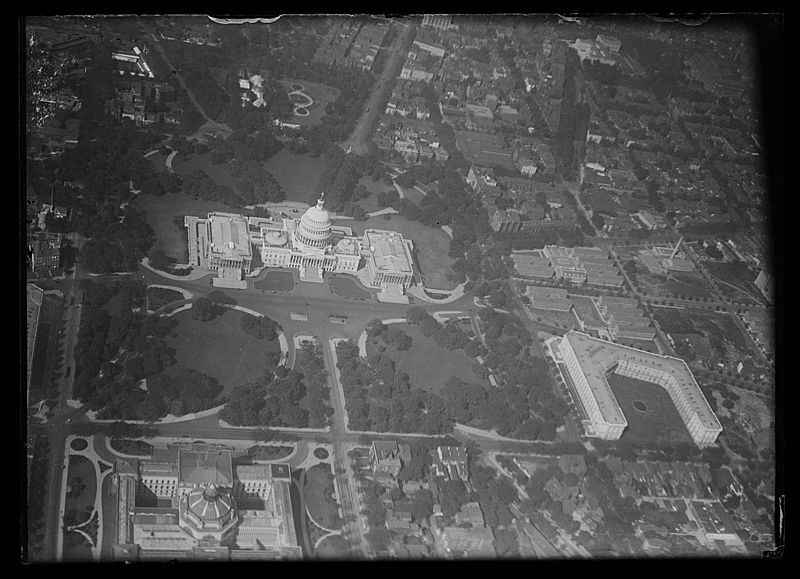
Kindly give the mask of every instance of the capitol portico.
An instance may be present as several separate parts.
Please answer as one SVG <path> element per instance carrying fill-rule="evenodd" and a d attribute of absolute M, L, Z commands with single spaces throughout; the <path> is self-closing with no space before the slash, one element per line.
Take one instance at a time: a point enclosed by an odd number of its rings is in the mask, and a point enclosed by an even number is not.
<path fill-rule="evenodd" d="M 244 276 L 251 273 L 254 255 L 257 251 L 263 267 L 298 269 L 301 282 L 322 282 L 324 273 L 343 273 L 356 276 L 366 286 L 380 290 L 379 300 L 409 303 L 404 291 L 413 281 L 413 243 L 395 231 L 370 229 L 365 231 L 363 237 L 356 236 L 349 227 L 332 225 L 322 194 L 316 205 L 311 207 L 298 219 L 283 217 L 280 221 L 225 213 L 210 213 L 207 220 L 189 216 L 185 217 L 185 224 L 189 230 L 189 252 L 191 265 L 217 271 L 218 275 L 213 281 L 216 286 L 246 288 Z"/>

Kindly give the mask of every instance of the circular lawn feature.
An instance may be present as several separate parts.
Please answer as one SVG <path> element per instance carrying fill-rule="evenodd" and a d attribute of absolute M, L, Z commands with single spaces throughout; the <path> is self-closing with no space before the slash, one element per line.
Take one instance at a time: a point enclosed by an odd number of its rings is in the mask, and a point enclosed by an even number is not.
<path fill-rule="evenodd" d="M 76 438 L 71 441 L 70 446 L 72 450 L 79 451 L 85 450 L 88 446 L 88 442 L 83 438 Z"/>
<path fill-rule="evenodd" d="M 273 271 L 267 273 L 263 279 L 254 282 L 253 287 L 258 290 L 289 292 L 293 290 L 295 285 L 293 273 L 288 271 Z"/>
<path fill-rule="evenodd" d="M 362 301 L 371 301 L 373 296 L 371 292 L 365 290 L 359 287 L 357 283 L 352 278 L 341 276 L 331 276 L 328 281 L 329 288 L 334 295 L 347 299 Z"/>
<path fill-rule="evenodd" d="M 329 457 L 329 453 L 326 449 L 322 448 L 316 448 L 313 452 L 314 456 L 319 459 L 322 460 L 326 459 Z"/>
<path fill-rule="evenodd" d="M 636 400 L 632 402 L 632 407 L 636 410 L 640 412 L 647 412 L 648 408 L 646 404 L 638 400 Z"/>

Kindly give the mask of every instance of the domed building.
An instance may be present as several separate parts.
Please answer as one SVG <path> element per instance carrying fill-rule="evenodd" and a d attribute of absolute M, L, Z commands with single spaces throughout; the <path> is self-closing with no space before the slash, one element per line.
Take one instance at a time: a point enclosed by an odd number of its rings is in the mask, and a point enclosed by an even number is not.
<path fill-rule="evenodd" d="M 315 205 L 309 208 L 299 219 L 286 217 L 279 220 L 220 213 L 210 213 L 208 220 L 186 215 L 185 223 L 189 231 L 189 248 L 190 264 L 219 272 L 212 281 L 215 286 L 245 289 L 244 275 L 256 275 L 261 266 L 251 273 L 252 255 L 260 257 L 263 267 L 298 269 L 301 281 L 322 283 L 324 273 L 343 273 L 356 276 L 363 285 L 380 290 L 378 300 L 402 303 L 409 303 L 404 293 L 414 279 L 412 242 L 395 231 L 370 229 L 365 231 L 363 236 L 356 236 L 350 227 L 333 225 L 325 204 L 323 192 Z"/>
<path fill-rule="evenodd" d="M 299 221 L 294 230 L 292 237 L 294 244 L 297 249 L 305 250 L 322 249 L 326 247 L 329 243 L 331 236 L 332 229 L 328 213 L 324 208 L 324 193 L 315 206 L 309 208 Z"/>
<path fill-rule="evenodd" d="M 361 247 L 359 241 L 348 227 L 333 226 L 328 213 L 324 206 L 324 194 L 322 194 L 316 205 L 311 207 L 298 219 L 283 218 L 280 232 L 267 225 L 261 225 L 261 260 L 266 267 L 282 267 L 299 269 L 301 281 L 322 282 L 323 272 L 346 273 L 354 274 L 358 271 L 361 260 Z M 283 233 L 289 242 L 279 246 L 273 241 L 277 233 Z"/>
<path fill-rule="evenodd" d="M 196 486 L 191 491 L 180 498 L 179 507 L 179 526 L 185 530 L 194 538 L 198 540 L 213 540 L 222 545 L 230 543 L 238 521 L 236 502 L 226 489 L 211 485 L 205 486 Z"/>
<path fill-rule="evenodd" d="M 165 449 L 155 449 L 151 460 L 121 459 L 115 462 L 113 478 L 118 518 L 115 526 L 107 530 L 113 537 L 112 555 L 116 559 L 141 560 L 170 560 L 178 558 L 231 560 L 299 558 L 303 555 L 294 526 L 290 493 L 291 469 L 286 463 L 239 465 L 233 463 L 233 448 L 222 445 L 193 443 L 170 445 Z"/>

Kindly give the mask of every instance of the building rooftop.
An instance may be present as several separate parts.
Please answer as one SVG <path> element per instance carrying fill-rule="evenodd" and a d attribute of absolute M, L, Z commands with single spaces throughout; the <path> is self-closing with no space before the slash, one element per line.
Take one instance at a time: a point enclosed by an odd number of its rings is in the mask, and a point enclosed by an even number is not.
<path fill-rule="evenodd" d="M 212 446 L 205 446 L 199 445 L 190 449 L 181 449 L 179 455 L 180 482 L 196 485 L 213 484 L 220 486 L 231 486 L 233 480 L 232 457 L 230 450 L 216 448 Z"/>
<path fill-rule="evenodd" d="M 177 464 L 170 462 L 144 461 L 140 461 L 140 474 L 143 478 L 148 477 L 178 477 L 179 472 Z"/>
<path fill-rule="evenodd" d="M 459 446 L 440 446 L 438 449 L 439 456 L 443 462 L 467 462 L 466 448 Z"/>
<path fill-rule="evenodd" d="M 215 212 L 209 214 L 209 219 L 211 232 L 212 252 L 234 259 L 251 256 L 252 251 L 248 232 L 247 219 L 241 215 L 228 213 Z"/>
<path fill-rule="evenodd" d="M 683 360 L 651 353 L 633 348 L 600 340 L 578 332 L 570 331 L 564 337 L 573 349 L 599 406 L 604 419 L 610 423 L 627 423 L 606 379 L 606 374 L 620 362 L 625 361 L 658 372 L 663 379 L 669 381 L 685 395 L 691 409 L 706 428 L 722 428 L 701 391 L 688 367 Z"/>
<path fill-rule="evenodd" d="M 397 232 L 371 229 L 364 232 L 364 238 L 371 251 L 371 256 L 378 271 L 389 274 L 396 273 L 413 273 L 411 257 L 403 236 Z"/>

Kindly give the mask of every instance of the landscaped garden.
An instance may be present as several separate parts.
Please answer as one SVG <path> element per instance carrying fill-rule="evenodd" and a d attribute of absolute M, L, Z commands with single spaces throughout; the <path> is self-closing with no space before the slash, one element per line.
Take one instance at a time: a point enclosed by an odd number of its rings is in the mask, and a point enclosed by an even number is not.
<path fill-rule="evenodd" d="M 332 535 L 322 540 L 314 553 L 320 558 L 325 559 L 333 559 L 346 558 L 350 557 L 352 550 L 350 543 L 340 535 Z"/>
<path fill-rule="evenodd" d="M 399 215 L 383 215 L 370 218 L 364 221 L 346 221 L 338 224 L 350 226 L 355 234 L 360 235 L 367 229 L 383 229 L 396 231 L 400 233 L 407 239 L 412 240 L 416 251 L 416 255 L 426 287 L 443 290 L 453 290 L 457 284 L 449 280 L 447 274 L 451 271 L 454 260 L 448 255 L 450 244 L 450 238 L 443 230 L 425 225 L 416 221 L 409 220 Z"/>
<path fill-rule="evenodd" d="M 85 450 L 88 446 L 88 442 L 83 438 L 76 438 L 71 441 L 70 446 L 73 450 L 80 451 Z"/>
<path fill-rule="evenodd" d="M 179 322 L 166 339 L 169 347 L 176 349 L 177 364 L 168 368 L 165 372 L 169 374 L 183 367 L 188 367 L 214 378 L 225 386 L 224 396 L 234 388 L 257 379 L 263 374 L 265 362 L 269 354 L 280 351 L 280 346 L 277 340 L 255 340 L 241 329 L 241 313 L 226 309 L 218 317 L 205 321 L 194 319 L 191 309 L 174 315 L 172 319 Z"/>
<path fill-rule="evenodd" d="M 683 442 L 694 443 L 690 435 L 666 389 L 656 384 L 612 373 L 608 380 L 612 391 L 628 424 L 620 440 L 629 442 L 677 444 Z"/>
<path fill-rule="evenodd" d="M 342 521 L 338 514 L 338 504 L 332 495 L 334 491 L 333 481 L 334 477 L 328 464 L 318 464 L 307 470 L 303 490 L 305 504 L 311 519 L 323 527 L 332 530 L 341 529 Z"/>
<path fill-rule="evenodd" d="M 354 279 L 350 277 L 334 275 L 328 278 L 328 283 L 332 292 L 339 297 L 359 301 L 371 301 L 373 298 L 373 294 L 360 286 Z"/>
<path fill-rule="evenodd" d="M 267 271 L 264 275 L 263 279 L 256 280 L 253 284 L 254 289 L 266 291 L 291 292 L 295 287 L 294 274 L 290 271 Z"/>
<path fill-rule="evenodd" d="M 278 182 L 286 195 L 286 199 L 290 201 L 297 201 L 311 204 L 316 201 L 320 193 L 317 189 L 320 177 L 324 169 L 324 159 L 320 157 L 314 158 L 307 154 L 294 153 L 285 149 L 281 150 L 264 163 L 265 170 L 269 171 Z"/>
<path fill-rule="evenodd" d="M 334 87 L 321 83 L 300 79 L 285 78 L 280 81 L 288 93 L 299 90 L 311 98 L 314 102 L 307 108 L 309 115 L 292 115 L 287 122 L 299 124 L 303 126 L 318 124 L 325 115 L 326 105 L 336 100 L 342 92 Z M 307 99 L 298 99 L 298 102 L 306 102 Z"/>
<path fill-rule="evenodd" d="M 67 489 L 63 524 L 65 528 L 64 536 L 64 560 L 87 560 L 91 558 L 90 543 L 83 535 L 75 531 L 67 531 L 66 528 L 89 522 L 82 529 L 95 540 L 97 536 L 97 515 L 94 513 L 95 522 L 91 521 L 97 489 L 97 480 L 92 462 L 83 456 L 72 455 L 69 459 L 69 463 L 67 471 Z"/>
<path fill-rule="evenodd" d="M 256 445 L 248 449 L 248 455 L 252 460 L 271 461 L 276 461 L 288 457 L 294 451 L 294 447 L 281 445 Z"/>
<path fill-rule="evenodd" d="M 472 360 L 461 350 L 449 350 L 440 346 L 431 338 L 424 336 L 418 327 L 408 324 L 390 324 L 388 328 L 397 328 L 411 338 L 411 348 L 401 351 L 393 346 L 387 346 L 380 336 L 367 341 L 367 352 L 368 358 L 385 347 L 384 353 L 395 362 L 397 371 L 409 373 L 410 383 L 433 393 L 437 393 L 448 379 L 454 376 L 465 382 L 480 384 L 485 382 L 472 371 Z"/>
<path fill-rule="evenodd" d="M 710 298 L 714 296 L 707 286 L 703 278 L 699 274 L 687 272 L 675 272 L 671 274 L 672 279 L 667 282 L 666 287 L 668 291 L 674 295 L 682 295 L 688 297 Z"/>
<path fill-rule="evenodd" d="M 110 445 L 112 449 L 123 454 L 148 457 L 152 455 L 153 450 L 153 446 L 145 441 L 133 439 L 119 438 L 110 438 Z"/>
<path fill-rule="evenodd" d="M 183 221 L 186 214 L 204 218 L 212 211 L 238 212 L 238 210 L 219 202 L 193 198 L 183 192 L 174 192 L 159 196 L 144 194 L 139 194 L 132 203 L 132 207 L 145 212 L 146 220 L 155 232 L 155 240 L 154 247 L 159 247 L 169 256 L 179 262 L 185 263 L 187 249 L 186 230 L 183 226 Z"/>
<path fill-rule="evenodd" d="M 147 289 L 148 309 L 152 311 L 156 310 L 170 303 L 184 299 L 184 295 L 180 292 L 171 289 L 156 287 L 148 287 Z"/>

